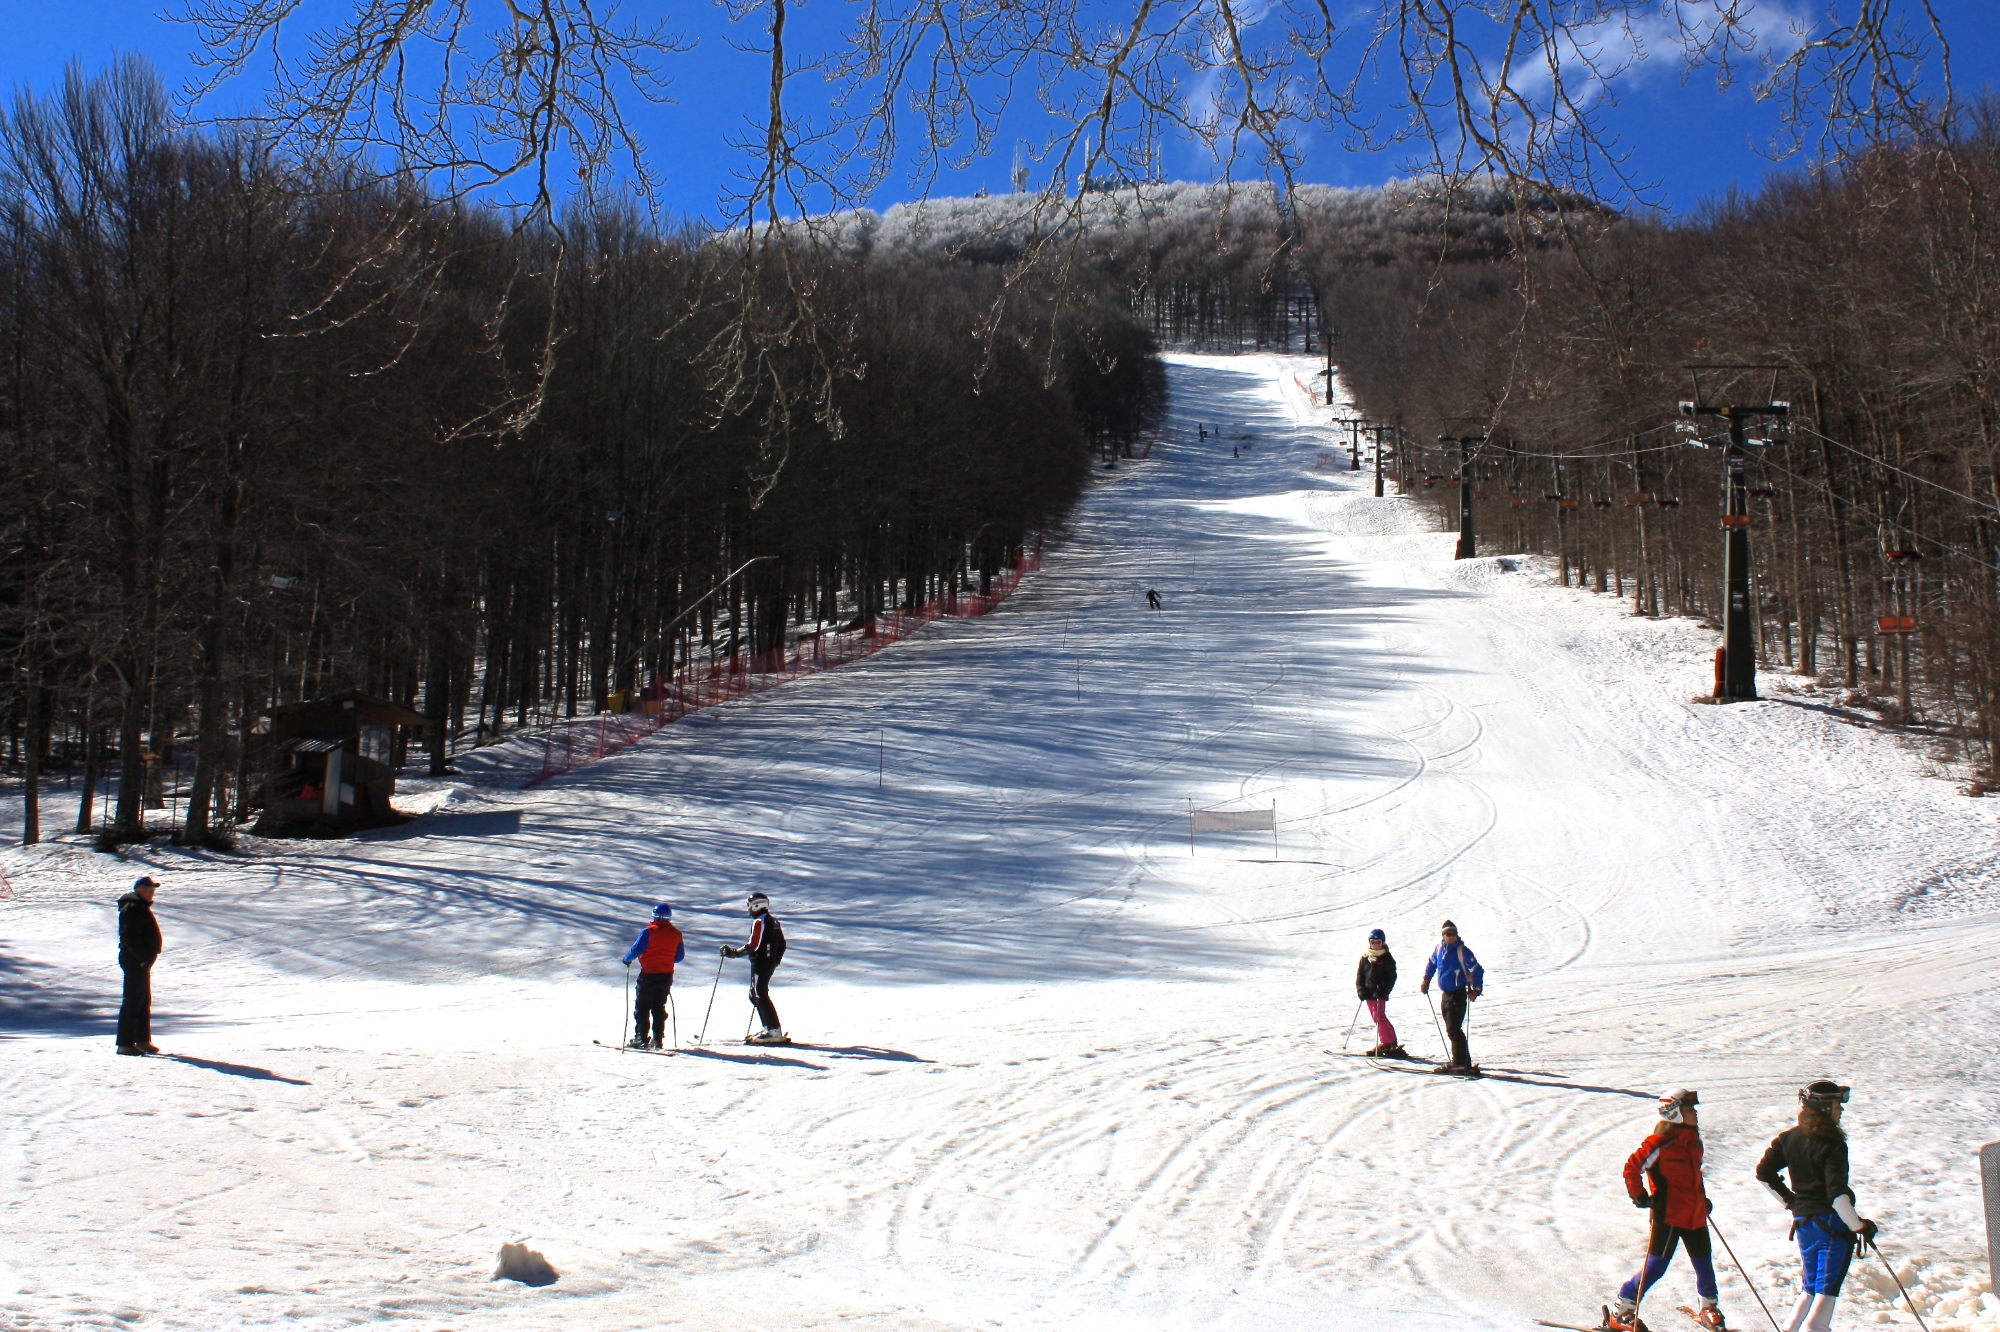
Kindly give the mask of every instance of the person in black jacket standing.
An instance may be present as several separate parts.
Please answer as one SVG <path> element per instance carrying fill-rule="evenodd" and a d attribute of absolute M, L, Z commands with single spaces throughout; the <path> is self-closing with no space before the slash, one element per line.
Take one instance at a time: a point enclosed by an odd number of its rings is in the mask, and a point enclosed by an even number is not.
<path fill-rule="evenodd" d="M 777 918 L 771 913 L 768 896 L 760 892 L 750 895 L 745 907 L 753 922 L 748 942 L 742 947 L 722 946 L 721 951 L 724 957 L 748 957 L 751 963 L 750 999 L 763 1025 L 762 1030 L 747 1037 L 746 1042 L 752 1044 L 782 1045 L 789 1043 L 770 995 L 770 981 L 786 950 L 785 936 Z"/>
<path fill-rule="evenodd" d="M 1874 1221 L 1860 1216 L 1849 1179 L 1847 1142 L 1839 1123 L 1851 1089 L 1822 1079 L 1800 1090 L 1798 1122 L 1772 1141 L 1755 1173 L 1789 1210 L 1801 1257 L 1803 1289 L 1785 1332 L 1828 1332 L 1840 1291 L 1858 1242 L 1871 1245 L 1878 1230 Z"/>
<path fill-rule="evenodd" d="M 1407 1057 L 1386 1014 L 1386 1003 L 1396 983 L 1397 969 L 1395 960 L 1387 948 L 1385 932 L 1378 928 L 1370 932 L 1366 951 L 1359 961 L 1356 978 L 1357 997 L 1365 1003 L 1377 1030 L 1378 1044 L 1367 1052 L 1370 1056 L 1396 1058 Z"/>
<path fill-rule="evenodd" d="M 123 993 L 117 1028 L 117 1052 L 121 1055 L 145 1055 L 159 1053 L 150 1038 L 150 970 L 162 949 L 162 937 L 151 907 L 158 885 L 150 875 L 138 878 L 129 892 L 118 900 L 119 961 L 123 975 Z"/>

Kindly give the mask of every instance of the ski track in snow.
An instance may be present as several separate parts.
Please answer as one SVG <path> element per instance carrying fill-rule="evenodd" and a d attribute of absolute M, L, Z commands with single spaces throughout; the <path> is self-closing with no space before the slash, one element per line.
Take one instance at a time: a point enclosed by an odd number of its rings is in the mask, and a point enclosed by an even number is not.
<path fill-rule="evenodd" d="M 150 848 L 123 864 L 71 844 L 4 853 L 15 896 L 0 905 L 0 1084 L 5 1096 L 0 1306 L 18 1327 L 308 1327 L 979 1327 L 1510 1328 L 1593 1313 L 1644 1242 L 1616 1175 L 1664 1089 L 1699 1086 L 1718 1221 L 1773 1301 L 1790 1301 L 1791 1246 L 1750 1168 L 1811 1077 L 1850 1080 L 1857 1188 L 1937 1327 L 1998 1326 L 1984 1284 L 1974 1150 L 2000 1127 L 1991 939 L 2000 897 L 1993 806 L 1958 796 L 1917 754 L 1766 675 L 1767 702 L 1698 707 L 1714 636 L 1691 622 L 1632 619 L 1614 598 L 1556 587 L 1533 559 L 1451 560 L 1453 539 L 1362 473 L 1314 471 L 1328 436 L 1284 357 L 1173 357 L 1171 426 L 1150 460 L 1104 474 L 1038 575 L 988 618 L 939 624 L 881 656 L 695 717 L 587 770 L 519 791 L 526 741 L 471 757 L 469 777 L 410 790 L 437 810 L 404 827 L 334 844 L 255 844 L 235 858 Z M 776 995 L 799 1047 L 745 1049 L 742 963 L 725 969 L 705 1052 L 651 1060 L 590 1045 L 619 1035 L 623 949 L 657 897 L 673 899 L 691 947 L 676 988 L 680 1038 L 692 1041 L 749 888 L 772 892 L 793 944 Z M 1416 979 L 1446 914 L 1489 970 L 1469 1027 L 1483 1082 L 1413 1076 L 1321 1053 L 1350 1044 L 1351 971 L 1368 927 L 1386 928 L 1403 974 L 1390 1014 L 1415 1052 L 1441 1045 Z M 164 877 L 155 1061 L 115 1058 L 113 900 L 144 862 Z M 1189 852 L 1186 810 L 1276 807 L 1280 834 L 1203 835 Z M 542 1249 L 564 1275 L 542 1290 L 489 1280 L 503 1240 Z M 1895 1292 L 1871 1259 L 1842 1317 L 1882 1315 Z M 1725 1262 L 1724 1305 L 1741 1328 L 1762 1316 Z M 1692 1298 L 1684 1263 L 1649 1304 Z"/>

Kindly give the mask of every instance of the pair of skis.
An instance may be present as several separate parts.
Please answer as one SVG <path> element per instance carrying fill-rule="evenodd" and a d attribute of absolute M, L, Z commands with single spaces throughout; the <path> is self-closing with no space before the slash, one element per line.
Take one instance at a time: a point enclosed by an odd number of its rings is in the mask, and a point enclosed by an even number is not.
<path fill-rule="evenodd" d="M 1438 1064 L 1424 1057 L 1405 1054 L 1401 1056 L 1377 1056 L 1367 1052 L 1336 1051 L 1329 1049 L 1324 1053 L 1337 1057 L 1363 1058 L 1369 1060 L 1375 1067 L 1409 1073 L 1423 1073 L 1457 1077 L 1468 1080 L 1482 1077 L 1480 1069 L 1475 1065 L 1468 1069 Z M 1414 1064 L 1420 1067 L 1404 1067 L 1405 1064 Z"/>
<path fill-rule="evenodd" d="M 1536 1323 L 1542 1326 L 1555 1328 L 1568 1329 L 1572 1332 L 1612 1332 L 1609 1325 L 1607 1308 L 1600 1323 L 1593 1326 L 1571 1324 L 1543 1319 L 1534 1319 Z M 1686 1305 L 1675 1306 L 1678 1312 L 1684 1315 L 1698 1327 L 1709 1329 L 1710 1325 L 1701 1321 L 1695 1309 Z M 1650 1332 L 1643 1319 L 1638 1319 L 1636 1332 Z"/>

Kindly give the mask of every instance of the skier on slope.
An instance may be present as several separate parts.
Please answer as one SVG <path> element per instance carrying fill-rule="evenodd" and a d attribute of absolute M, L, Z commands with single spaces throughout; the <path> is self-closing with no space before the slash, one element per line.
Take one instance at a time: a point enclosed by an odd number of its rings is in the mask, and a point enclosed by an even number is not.
<path fill-rule="evenodd" d="M 1727 1326 L 1719 1307 L 1708 1222 L 1710 1208 L 1702 1175 L 1703 1149 L 1699 1131 L 1696 1090 L 1684 1089 L 1659 1098 L 1658 1119 L 1653 1131 L 1624 1164 L 1624 1182 L 1633 1205 L 1650 1211 L 1649 1241 L 1642 1269 L 1620 1287 L 1615 1304 L 1604 1310 L 1604 1327 L 1621 1332 L 1638 1326 L 1637 1310 L 1645 1295 L 1665 1273 L 1677 1248 L 1684 1244 L 1695 1273 L 1700 1309 L 1691 1313 L 1702 1326 L 1721 1330 Z"/>
<path fill-rule="evenodd" d="M 1439 1066 L 1437 1071 L 1449 1073 L 1477 1073 L 1472 1062 L 1464 1026 L 1468 1003 L 1477 1000 L 1483 991 L 1483 969 L 1475 956 L 1461 941 L 1454 923 L 1448 919 L 1441 925 L 1441 941 L 1428 960 L 1419 992 L 1427 994 L 1434 975 L 1443 994 L 1442 1015 L 1451 1047 L 1449 1063 Z"/>
<path fill-rule="evenodd" d="M 749 957 L 751 964 L 750 1000 L 763 1024 L 762 1030 L 746 1037 L 746 1043 L 776 1045 L 789 1044 L 789 1038 L 781 1027 L 778 1013 L 769 993 L 772 974 L 785 956 L 786 942 L 780 923 L 771 912 L 768 896 L 760 892 L 751 894 L 745 907 L 753 922 L 748 942 L 743 947 L 721 946 L 724 957 Z"/>
<path fill-rule="evenodd" d="M 1874 1221 L 1859 1216 L 1848 1176 L 1848 1150 L 1840 1120 L 1851 1089 L 1822 1079 L 1798 1091 L 1800 1106 L 1796 1124 L 1772 1140 L 1755 1173 L 1792 1213 L 1792 1231 L 1800 1248 L 1803 1288 L 1785 1332 L 1828 1332 L 1838 1297 L 1857 1244 L 1872 1245 L 1878 1229 Z"/>
<path fill-rule="evenodd" d="M 634 1034 L 629 1044 L 632 1049 L 663 1049 L 667 1030 L 665 1010 L 673 982 L 675 965 L 685 959 L 684 935 L 671 922 L 672 907 L 667 902 L 655 904 L 652 922 L 643 928 L 623 958 L 627 968 L 636 960 L 641 964 L 634 1010 Z"/>
<path fill-rule="evenodd" d="M 1393 1058 L 1407 1057 L 1386 1014 L 1386 1003 L 1396 983 L 1397 969 L 1394 957 L 1387 949 L 1385 932 L 1378 928 L 1370 932 L 1365 953 L 1359 961 L 1356 977 L 1357 998 L 1364 1002 L 1376 1027 L 1379 1043 L 1368 1051 L 1370 1056 Z"/>

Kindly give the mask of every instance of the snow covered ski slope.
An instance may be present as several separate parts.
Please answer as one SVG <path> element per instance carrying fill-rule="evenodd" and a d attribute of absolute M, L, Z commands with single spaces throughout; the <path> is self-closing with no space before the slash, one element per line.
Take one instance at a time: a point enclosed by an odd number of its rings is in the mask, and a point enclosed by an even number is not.
<path fill-rule="evenodd" d="M 1830 1075 L 1857 1088 L 1848 1114 L 1860 1200 L 1938 1327 L 1987 1327 L 1974 1149 L 2000 1134 L 1996 809 L 1927 774 L 1921 757 L 1767 675 L 1768 702 L 1698 707 L 1714 635 L 1686 622 L 1647 622 L 1514 558 L 1462 562 L 1408 503 L 1372 497 L 1368 472 L 1315 471 L 1329 437 L 1281 359 L 1175 357 L 1171 429 L 1150 460 L 1105 474 L 1036 577 L 991 617 L 943 624 L 871 660 L 690 719 L 616 757 L 528 792 L 466 780 L 434 814 L 385 835 L 222 858 L 155 849 L 123 864 L 70 847 L 6 855 L 16 895 L 0 905 L 1 1309 L 18 1327 L 825 1328 L 1528 1328 L 1532 1317 L 1589 1322 L 1644 1245 L 1617 1174 L 1668 1088 L 1699 1087 L 1716 1219 L 1759 1281 L 1791 1280 L 1786 1226 L 1750 1172 L 1805 1080 Z M 798 1047 L 746 1050 L 743 963 L 726 965 L 706 1052 L 660 1059 L 619 1054 L 623 949 L 663 896 L 689 941 L 675 993 L 682 1041 L 697 1032 L 722 942 L 741 943 L 749 890 L 769 891 L 792 943 L 774 994 Z M 1417 976 L 1447 914 L 1488 970 L 1469 1030 L 1485 1080 L 1403 1076 L 1342 1057 L 1366 931 L 1382 926 L 1403 973 L 1388 1012 L 1414 1055 L 1441 1053 Z M 155 1037 L 175 1058 L 116 1058 L 111 903 L 143 863 L 163 880 Z M 541 1289 L 489 1280 L 503 1241 L 543 1251 L 562 1276 Z M 1839 1325 L 1888 1311 L 1886 1273 L 1859 1265 Z M 1276 814 L 1270 831 L 1189 834 L 1189 808 Z M 1722 1306 L 1743 1329 L 1763 1318 L 1725 1261 Z M 1678 1263 L 1648 1309 L 1692 1299 Z"/>

